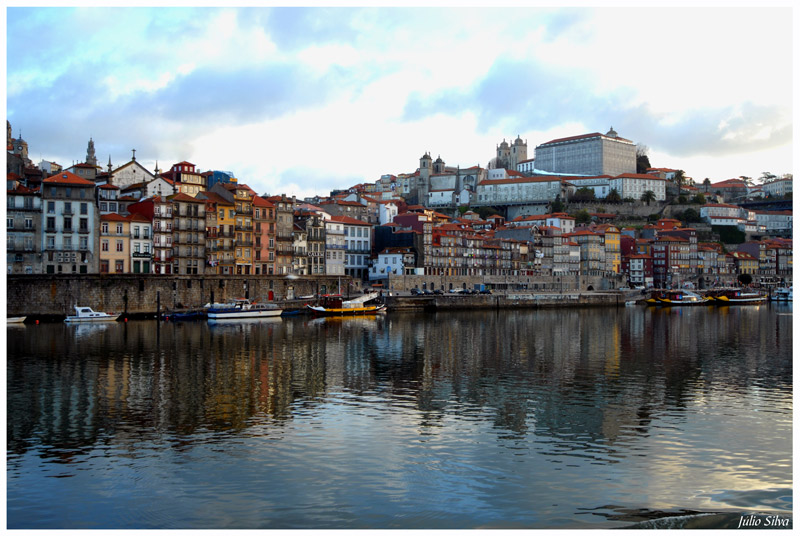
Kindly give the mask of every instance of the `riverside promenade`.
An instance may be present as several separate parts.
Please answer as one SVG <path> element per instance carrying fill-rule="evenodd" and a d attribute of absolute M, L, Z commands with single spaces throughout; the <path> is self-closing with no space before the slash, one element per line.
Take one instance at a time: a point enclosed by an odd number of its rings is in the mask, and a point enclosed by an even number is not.
<path fill-rule="evenodd" d="M 221 302 L 243 297 L 258 301 L 271 301 L 290 309 L 302 307 L 318 294 L 335 293 L 354 296 L 361 294 L 362 288 L 351 280 L 342 278 L 289 278 L 277 276 L 198 276 L 110 275 L 85 274 L 81 275 L 61 275 L 7 276 L 6 316 L 27 316 L 31 319 L 60 319 L 73 312 L 74 305 L 87 306 L 99 311 L 114 311 L 132 317 L 153 317 L 171 311 L 199 308 L 208 303 Z M 640 298 L 638 291 L 629 295 L 619 291 L 510 291 L 483 295 L 452 294 L 413 296 L 406 292 L 389 292 L 384 290 L 381 296 L 390 311 L 441 311 L 445 310 L 607 306 L 623 306 L 627 300 Z"/>

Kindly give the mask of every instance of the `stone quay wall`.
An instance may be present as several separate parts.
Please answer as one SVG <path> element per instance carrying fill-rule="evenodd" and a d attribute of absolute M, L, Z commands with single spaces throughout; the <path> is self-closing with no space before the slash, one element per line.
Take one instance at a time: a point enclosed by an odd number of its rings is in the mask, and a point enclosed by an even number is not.
<path fill-rule="evenodd" d="M 638 292 L 600 291 L 570 292 L 512 293 L 497 295 L 446 295 L 424 296 L 392 296 L 386 298 L 387 308 L 391 311 L 431 311 L 491 309 L 541 308 L 612 306 L 624 306 L 626 301 L 633 299 L 641 298 Z"/>
<path fill-rule="evenodd" d="M 96 274 L 52 275 L 37 274 L 33 275 L 8 275 L 6 289 L 6 311 L 8 316 L 65 316 L 74 313 L 74 305 L 87 306 L 97 311 L 106 311 L 137 315 L 146 315 L 173 310 L 199 308 L 207 303 L 224 302 L 237 298 L 246 298 L 259 301 L 285 301 L 308 295 L 341 292 L 361 293 L 361 283 L 348 277 L 297 277 L 249 275 L 244 276 L 220 275 L 174 276 L 143 274 Z"/>

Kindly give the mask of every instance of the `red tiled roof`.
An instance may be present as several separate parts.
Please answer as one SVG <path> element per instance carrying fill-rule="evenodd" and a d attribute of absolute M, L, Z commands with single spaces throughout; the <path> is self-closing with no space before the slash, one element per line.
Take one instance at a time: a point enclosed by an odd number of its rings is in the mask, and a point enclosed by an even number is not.
<path fill-rule="evenodd" d="M 79 186 L 95 186 L 95 183 L 89 180 L 85 179 L 67 171 L 62 171 L 41 181 L 46 184 L 67 184 Z"/>
<path fill-rule="evenodd" d="M 353 225 L 372 226 L 372 224 L 350 217 L 346 216 L 332 216 L 331 221 Z"/>

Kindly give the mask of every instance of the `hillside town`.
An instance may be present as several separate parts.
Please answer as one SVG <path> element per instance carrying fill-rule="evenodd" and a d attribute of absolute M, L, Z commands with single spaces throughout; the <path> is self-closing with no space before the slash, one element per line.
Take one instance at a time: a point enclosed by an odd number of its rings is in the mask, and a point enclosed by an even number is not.
<path fill-rule="evenodd" d="M 144 168 L 133 149 L 130 160 L 120 165 L 99 163 L 93 139 L 89 139 L 84 161 L 67 167 L 52 161 L 31 162 L 28 144 L 7 125 L 7 274 L 50 274 L 253 275 L 293 277 L 342 276 L 376 288 L 448 290 L 455 288 L 536 289 L 576 288 L 590 281 L 593 288 L 709 288 L 743 281 L 766 288 L 792 285 L 792 176 L 767 176 L 758 184 L 745 176 L 718 182 L 692 180 L 679 169 L 644 167 L 636 143 L 620 136 L 614 129 L 547 141 L 537 145 L 529 156 L 527 139 L 500 142 L 487 166 L 450 166 L 426 150 L 410 171 L 391 174 L 320 197 L 298 199 L 289 193 L 257 193 L 231 171 L 201 170 L 195 163 L 180 161 L 165 170 Z"/>

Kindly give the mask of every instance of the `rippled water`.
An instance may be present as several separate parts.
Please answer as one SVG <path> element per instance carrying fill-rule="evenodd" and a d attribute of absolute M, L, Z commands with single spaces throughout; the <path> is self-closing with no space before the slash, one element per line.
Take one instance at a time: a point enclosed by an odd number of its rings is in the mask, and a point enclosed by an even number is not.
<path fill-rule="evenodd" d="M 402 314 L 352 319 L 289 318 L 208 326 L 203 322 L 165 323 L 138 321 L 101 326 L 38 325 L 7 329 L 7 510 L 8 528 L 607 528 L 682 519 L 740 519 L 741 514 L 771 514 L 792 519 L 792 306 L 769 305 L 741 307 L 672 309 L 643 308 Z"/>

